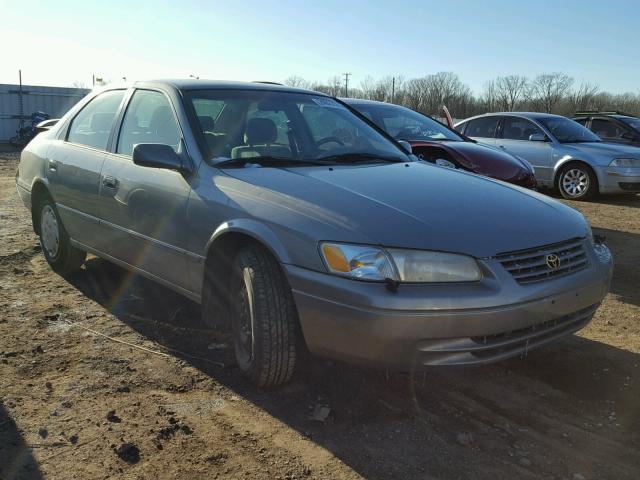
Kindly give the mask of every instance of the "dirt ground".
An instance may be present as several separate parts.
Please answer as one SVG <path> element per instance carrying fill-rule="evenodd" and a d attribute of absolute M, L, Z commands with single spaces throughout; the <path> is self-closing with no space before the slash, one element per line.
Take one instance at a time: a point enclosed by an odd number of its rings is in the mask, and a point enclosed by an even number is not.
<path fill-rule="evenodd" d="M 612 289 L 592 322 L 584 331 L 521 358 L 486 367 L 430 373 L 418 377 L 369 371 L 312 358 L 286 387 L 263 392 L 247 385 L 235 367 L 228 339 L 205 330 L 195 305 L 168 290 L 93 257 L 81 272 L 66 281 L 49 270 L 30 225 L 30 217 L 16 195 L 14 179 L 18 155 L 0 154 L 0 479 L 32 478 L 71 479 L 115 478 L 398 479 L 640 479 L 640 197 L 605 197 L 591 203 L 573 203 L 607 239 L 617 261 Z M 331 411 L 325 423 L 312 419 L 313 408 L 326 405 Z"/>

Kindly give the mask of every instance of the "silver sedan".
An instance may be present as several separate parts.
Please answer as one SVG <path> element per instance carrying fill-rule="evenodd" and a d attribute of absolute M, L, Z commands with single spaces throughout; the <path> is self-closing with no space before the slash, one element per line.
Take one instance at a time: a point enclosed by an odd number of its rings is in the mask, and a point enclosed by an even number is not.
<path fill-rule="evenodd" d="M 48 131 L 40 134 L 23 150 L 17 178 L 18 191 L 30 212 L 46 258 L 53 269 L 63 275 L 82 267 L 87 251 L 150 278 L 202 304 L 204 322 L 232 329 L 238 367 L 257 385 L 273 385 L 290 379 L 302 345 L 319 355 L 386 368 L 416 370 L 435 365 L 482 364 L 520 355 L 586 326 L 606 293 L 612 273 L 612 258 L 606 246 L 592 236 L 590 226 L 579 212 L 548 197 L 509 184 L 419 161 L 385 133 L 351 111 L 344 103 L 322 94 L 273 85 L 191 80 L 137 83 L 129 89 L 114 87 L 89 95 Z"/>
<path fill-rule="evenodd" d="M 529 161 L 533 165 L 538 185 L 558 189 L 564 198 L 580 200 L 590 199 L 598 193 L 640 193 L 640 148 L 606 143 L 582 125 L 565 117 L 549 114 L 525 112 L 507 112 L 505 113 L 494 113 L 473 117 L 457 124 L 456 129 L 467 136 L 482 143 L 502 148 Z"/>

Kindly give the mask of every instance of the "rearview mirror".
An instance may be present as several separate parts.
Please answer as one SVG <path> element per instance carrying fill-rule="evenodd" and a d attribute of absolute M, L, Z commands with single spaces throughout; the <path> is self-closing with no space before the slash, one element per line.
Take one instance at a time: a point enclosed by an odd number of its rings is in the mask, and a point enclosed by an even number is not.
<path fill-rule="evenodd" d="M 135 145 L 133 151 L 133 162 L 137 165 L 155 168 L 160 168 L 176 170 L 183 170 L 184 166 L 181 158 L 170 145 L 162 144 L 144 143 Z"/>
<path fill-rule="evenodd" d="M 529 136 L 529 141 L 544 142 L 547 140 L 547 136 L 541 133 L 534 133 Z"/>
<path fill-rule="evenodd" d="M 402 140 L 398 140 L 398 142 L 401 146 L 406 152 L 406 153 L 411 154 L 412 152 L 412 148 L 409 142 Z"/>

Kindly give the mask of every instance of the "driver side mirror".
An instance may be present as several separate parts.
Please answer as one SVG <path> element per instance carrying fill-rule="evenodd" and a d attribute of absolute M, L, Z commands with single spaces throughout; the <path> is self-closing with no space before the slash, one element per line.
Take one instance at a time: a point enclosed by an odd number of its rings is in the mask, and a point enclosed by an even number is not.
<path fill-rule="evenodd" d="M 133 162 L 137 165 L 155 168 L 171 169 L 181 171 L 186 169 L 182 159 L 174 150 L 171 146 L 165 144 L 144 143 L 135 145 L 133 152 Z"/>
<path fill-rule="evenodd" d="M 412 148 L 410 143 L 406 141 L 402 140 L 398 140 L 398 142 L 403 149 L 408 154 L 412 154 Z"/>
<path fill-rule="evenodd" d="M 534 133 L 529 136 L 529 141 L 542 142 L 548 141 L 547 140 L 547 138 L 545 134 L 539 133 Z"/>

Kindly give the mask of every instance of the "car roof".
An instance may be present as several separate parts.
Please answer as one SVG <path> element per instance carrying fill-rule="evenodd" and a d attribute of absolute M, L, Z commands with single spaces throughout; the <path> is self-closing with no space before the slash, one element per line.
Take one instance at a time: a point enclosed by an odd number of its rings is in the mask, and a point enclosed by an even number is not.
<path fill-rule="evenodd" d="M 350 105 L 375 105 L 386 106 L 401 107 L 398 105 L 386 102 L 372 100 L 352 98 L 342 98 L 341 96 L 340 100 Z"/>
<path fill-rule="evenodd" d="M 463 122 L 474 119 L 479 118 L 491 116 L 517 116 L 534 120 L 539 120 L 547 118 L 568 118 L 560 115 L 546 113 L 536 112 L 522 112 L 508 111 L 506 112 L 493 112 L 480 115 L 472 117 L 468 119 L 463 120 Z"/>
<path fill-rule="evenodd" d="M 600 117 L 607 117 L 623 119 L 626 118 L 636 118 L 631 115 L 616 114 L 600 113 L 583 113 L 575 115 L 571 118 L 577 118 Z"/>
<path fill-rule="evenodd" d="M 263 82 L 259 81 L 253 82 L 227 81 L 219 80 L 197 79 L 190 78 L 188 79 L 165 79 L 137 81 L 132 86 L 140 88 L 149 87 L 167 87 L 179 90 L 205 90 L 209 89 L 232 90 L 280 91 L 283 92 L 312 94 L 326 96 L 326 94 L 309 90 L 287 86 L 272 82 Z"/>

